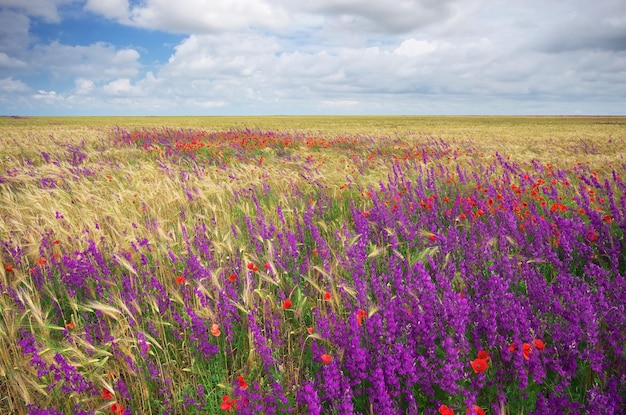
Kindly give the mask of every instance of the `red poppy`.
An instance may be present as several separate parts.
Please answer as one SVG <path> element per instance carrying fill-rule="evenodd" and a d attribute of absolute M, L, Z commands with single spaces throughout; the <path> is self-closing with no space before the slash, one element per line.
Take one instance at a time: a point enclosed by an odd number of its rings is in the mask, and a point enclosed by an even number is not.
<path fill-rule="evenodd" d="M 219 337 L 221 333 L 219 326 L 217 323 L 213 323 L 210 329 L 211 334 L 216 337 Z"/>
<path fill-rule="evenodd" d="M 236 404 L 237 400 L 235 399 L 231 399 L 228 395 L 224 395 L 222 398 L 222 402 L 220 405 L 220 409 L 227 411 L 232 410 L 234 405 L 236 408 Z"/>
<path fill-rule="evenodd" d="M 522 348 L 523 352 L 523 355 L 526 360 L 529 360 L 532 353 L 533 349 L 531 345 L 527 343 L 524 343 Z"/>
<path fill-rule="evenodd" d="M 45 263 L 47 262 L 46 259 L 42 257 L 43 258 L 39 258 L 38 260 L 38 264 L 41 265 L 47 264 Z"/>
<path fill-rule="evenodd" d="M 307 331 L 310 336 L 313 332 L 313 327 L 308 327 L 307 330 Z"/>
<path fill-rule="evenodd" d="M 237 277 L 236 276 L 235 274 L 231 274 L 228 276 L 228 280 L 231 282 L 235 282 Z"/>
<path fill-rule="evenodd" d="M 177 276 L 176 280 L 176 284 L 179 285 L 184 283 L 185 282 L 185 278 L 181 275 L 180 275 L 178 276 Z"/>
<path fill-rule="evenodd" d="M 269 270 L 270 268 L 270 264 L 269 262 L 265 262 L 267 263 L 263 263 L 265 264 L 263 265 L 266 270 Z"/>
<path fill-rule="evenodd" d="M 239 386 L 239 388 L 243 391 L 247 390 L 248 389 L 248 385 L 246 381 L 244 380 L 243 376 L 239 375 L 237 378 Z"/>
<path fill-rule="evenodd" d="M 125 410 L 124 406 L 116 402 L 111 405 L 109 412 L 113 414 L 120 415 L 124 414 Z"/>
<path fill-rule="evenodd" d="M 65 324 L 66 329 L 71 330 L 75 328 L 74 324 L 71 322 Z"/>
<path fill-rule="evenodd" d="M 545 346 L 545 343 L 540 339 L 534 339 L 532 342 L 532 343 L 538 351 L 539 350 L 544 350 Z"/>
<path fill-rule="evenodd" d="M 488 352 L 484 350 L 480 350 L 479 352 L 478 350 L 477 357 L 479 359 L 488 360 L 489 358 L 490 357 Z"/>
<path fill-rule="evenodd" d="M 476 359 L 470 362 L 470 363 L 475 373 L 481 373 L 485 371 L 488 367 L 488 365 L 487 360 L 483 359 Z"/>
<path fill-rule="evenodd" d="M 364 319 L 367 319 L 368 315 L 367 311 L 360 309 L 359 309 L 357 313 L 357 321 L 359 326 L 361 326 L 363 322 Z"/>
<path fill-rule="evenodd" d="M 114 395 L 113 396 L 112 392 L 105 388 L 103 388 L 102 391 L 102 398 L 106 400 L 113 399 Z"/>
<path fill-rule="evenodd" d="M 330 292 L 325 292 L 324 295 L 324 299 L 328 301 L 331 300 L 332 296 L 331 296 Z"/>
<path fill-rule="evenodd" d="M 444 415 L 454 415 L 454 413 L 452 409 L 451 409 L 447 406 L 442 404 L 439 408 L 438 410 L 439 414 Z"/>
<path fill-rule="evenodd" d="M 597 235 L 593 230 L 589 230 L 587 233 L 587 240 L 590 242 L 595 242 L 597 239 Z"/>
<path fill-rule="evenodd" d="M 331 362 L 332 358 L 332 356 L 327 354 L 322 354 L 321 359 L 323 363 L 323 364 L 327 365 Z"/>
<path fill-rule="evenodd" d="M 472 414 L 481 415 L 485 415 L 485 411 L 480 407 L 476 405 L 473 405 L 472 408 L 468 408 L 466 411 L 466 414 Z"/>
<path fill-rule="evenodd" d="M 613 221 L 612 217 L 610 216 L 612 215 L 604 215 L 603 217 L 603 221 L 608 224 L 611 224 Z"/>
<path fill-rule="evenodd" d="M 57 239 L 53 241 L 54 246 L 55 245 L 57 245 L 61 242 Z"/>
<path fill-rule="evenodd" d="M 292 301 L 290 299 L 286 299 L 285 301 L 284 299 L 283 306 L 282 304 L 283 309 L 287 309 L 291 308 L 292 304 Z"/>
<path fill-rule="evenodd" d="M 5 271 L 8 272 L 12 272 L 13 270 L 13 266 L 9 264 L 10 265 L 6 265 L 5 267 Z"/>
<path fill-rule="evenodd" d="M 509 346 L 509 350 L 510 352 L 514 352 L 516 349 L 515 343 L 511 343 Z"/>
<path fill-rule="evenodd" d="M 248 269 L 254 271 L 258 271 L 259 268 L 253 263 L 248 263 L 247 266 Z"/>

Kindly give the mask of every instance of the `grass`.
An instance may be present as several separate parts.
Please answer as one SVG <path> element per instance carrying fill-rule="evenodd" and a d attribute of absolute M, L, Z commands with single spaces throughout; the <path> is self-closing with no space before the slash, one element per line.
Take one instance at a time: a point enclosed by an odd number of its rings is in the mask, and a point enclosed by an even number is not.
<path fill-rule="evenodd" d="M 0 403 L 2 413 L 106 413 L 124 407 L 127 413 L 287 412 L 314 413 L 317 404 L 327 413 L 382 413 L 395 410 L 433 414 L 443 403 L 463 413 L 465 404 L 478 403 L 490 413 L 540 413 L 542 406 L 579 411 L 595 408 L 592 394 L 613 399 L 625 390 L 610 385 L 623 375 L 623 323 L 597 314 L 619 311 L 624 292 L 623 183 L 625 135 L 624 117 L 78 117 L 74 118 L 0 118 L 0 230 L 1 254 L 0 387 L 5 397 Z M 552 348 L 535 361 L 507 356 L 509 342 L 531 341 L 531 336 L 543 338 Z M 488 371 L 475 377 L 468 362 L 480 347 L 487 348 L 493 361 Z M 554 292 L 554 307 L 569 303 L 579 317 L 542 306 L 546 291 Z M 392 358 L 405 352 L 422 365 L 420 371 L 404 369 Z M 484 296 L 503 316 L 466 304 L 465 296 L 477 301 Z M 416 331 L 416 311 L 435 334 Z M 517 320 L 515 306 L 533 310 L 528 321 Z M 468 320 L 462 323 L 442 306 L 448 303 Z M 379 360 L 395 374 L 381 381 Z M 509 288 L 486 292 L 501 283 L 496 275 L 505 275 Z M 336 394 L 339 385 L 352 391 L 349 397 Z M 588 301 L 576 297 L 585 290 L 594 290 Z M 377 324 L 390 341 L 374 336 Z M 575 341 L 575 352 L 557 350 Z M 215 323 L 222 330 L 218 337 L 209 330 Z M 103 388 L 114 395 L 104 400 Z"/>

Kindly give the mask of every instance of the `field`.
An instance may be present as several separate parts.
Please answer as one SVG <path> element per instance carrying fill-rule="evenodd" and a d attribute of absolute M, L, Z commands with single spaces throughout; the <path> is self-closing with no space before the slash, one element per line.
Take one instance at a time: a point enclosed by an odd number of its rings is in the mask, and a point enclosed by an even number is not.
<path fill-rule="evenodd" d="M 5 414 L 439 414 L 620 414 L 626 411 L 626 117 L 344 117 L 18 118 L 0 117 L 0 413 Z"/>

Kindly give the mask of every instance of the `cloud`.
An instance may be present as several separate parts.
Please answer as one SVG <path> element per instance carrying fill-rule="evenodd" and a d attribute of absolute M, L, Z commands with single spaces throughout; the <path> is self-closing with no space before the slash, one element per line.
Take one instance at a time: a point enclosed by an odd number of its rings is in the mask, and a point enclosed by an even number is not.
<path fill-rule="evenodd" d="M 279 32 L 287 29 L 324 27 L 330 32 L 366 32 L 371 30 L 387 33 L 405 33 L 436 24 L 441 24 L 474 9 L 474 4 L 483 0 L 388 0 L 384 2 L 375 2 L 368 0 L 319 0 L 311 2 L 294 2 L 290 0 L 179 0 L 175 2 L 168 0 L 146 0 L 134 4 L 126 0 L 88 0 L 85 5 L 85 10 L 115 20 L 120 23 L 148 29 L 187 34 L 205 34 L 252 28 L 262 28 Z"/>
<path fill-rule="evenodd" d="M 249 77 L 274 60 L 275 54 L 279 52 L 280 46 L 274 37 L 249 32 L 235 34 L 235 33 L 216 35 L 192 35 L 175 47 L 175 52 L 161 72 L 170 76 L 186 79 L 218 79 L 226 77 Z"/>
<path fill-rule="evenodd" d="M 63 100 L 63 98 L 61 95 L 57 95 L 57 92 L 55 91 L 38 90 L 37 93 L 32 96 L 35 100 L 55 101 L 59 100 Z"/>
<path fill-rule="evenodd" d="M 7 77 L 9 78 L 0 79 L 0 90 L 4 93 L 21 93 L 29 91 L 29 87 L 24 83 L 22 81 L 13 79 L 12 77 Z"/>
<path fill-rule="evenodd" d="M 26 62 L 10 57 L 6 53 L 0 52 L 0 71 L 4 69 L 22 69 L 27 67 Z"/>
<path fill-rule="evenodd" d="M 128 22 L 129 10 L 129 0 L 87 0 L 84 6 L 84 10 L 101 15 L 106 18 L 120 21 L 121 22 Z"/>
<path fill-rule="evenodd" d="M 128 0 L 88 0 L 85 6 L 85 10 L 116 20 L 120 23 L 148 29 L 188 34 L 203 34 L 227 31 L 253 27 L 277 28 L 285 26 L 289 22 L 289 18 L 282 8 L 263 0 L 179 0 L 175 2 L 168 0 L 145 0 L 130 6 Z"/>
<path fill-rule="evenodd" d="M 7 9 L 0 9 L 0 51 L 12 55 L 21 56 L 28 48 L 30 41 L 29 29 L 30 25 L 30 20 L 26 15 Z"/>
<path fill-rule="evenodd" d="M 33 70 L 50 72 L 56 79 L 79 78 L 90 79 L 96 81 L 106 80 L 116 78 L 132 78 L 139 74 L 140 63 L 139 61 L 140 55 L 135 49 L 123 49 L 119 50 L 114 46 L 106 43 L 100 42 L 85 46 L 76 46 L 68 45 L 56 42 L 46 45 L 36 45 L 32 52 L 31 63 Z"/>
<path fill-rule="evenodd" d="M 95 83 L 92 81 L 87 79 L 79 78 L 75 80 L 75 87 L 74 92 L 79 95 L 86 95 L 91 93 L 95 88 Z"/>
<path fill-rule="evenodd" d="M 445 43 L 438 41 L 433 41 L 417 40 L 412 38 L 406 40 L 402 42 L 400 46 L 395 49 L 393 53 L 402 56 L 415 57 L 428 54 L 434 52 L 438 49 L 446 46 Z"/>
<path fill-rule="evenodd" d="M 119 96 L 121 95 L 126 96 L 137 95 L 141 93 L 137 88 L 132 85 L 130 79 L 124 78 L 122 79 L 118 79 L 107 84 L 102 88 L 104 93 L 110 95 L 115 95 Z"/>
<path fill-rule="evenodd" d="M 310 13 L 322 15 L 336 24 L 368 30 L 376 30 L 393 33 L 406 33 L 439 22 L 444 21 L 452 17 L 455 11 L 454 4 L 459 2 L 454 0 L 390 0 L 377 2 L 365 0 L 321 0 L 313 2 L 298 2 L 296 7 Z"/>
<path fill-rule="evenodd" d="M 79 2 L 81 0 L 0 0 L 0 7 L 14 10 L 25 13 L 26 15 L 40 18 L 47 22 L 54 23 L 59 23 L 61 20 L 58 9 L 63 6 L 64 6 Z"/>

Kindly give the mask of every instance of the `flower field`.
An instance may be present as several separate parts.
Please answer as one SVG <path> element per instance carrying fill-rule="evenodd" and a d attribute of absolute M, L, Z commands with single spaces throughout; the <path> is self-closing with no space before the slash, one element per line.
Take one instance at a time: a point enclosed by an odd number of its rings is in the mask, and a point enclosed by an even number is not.
<path fill-rule="evenodd" d="M 599 134 L 588 140 L 581 131 L 567 132 L 569 142 L 546 138 L 522 151 L 533 119 L 516 120 L 509 128 L 489 119 L 471 134 L 473 120 L 462 119 L 451 134 L 438 135 L 436 122 L 422 134 L 419 123 L 364 131 L 235 126 L 226 127 L 141 125 L 39 125 L 29 120 L 2 120 L 0 133 L 0 413 L 23 414 L 531 414 L 621 414 L 626 412 L 626 132 L 620 119 L 599 119 Z"/>

